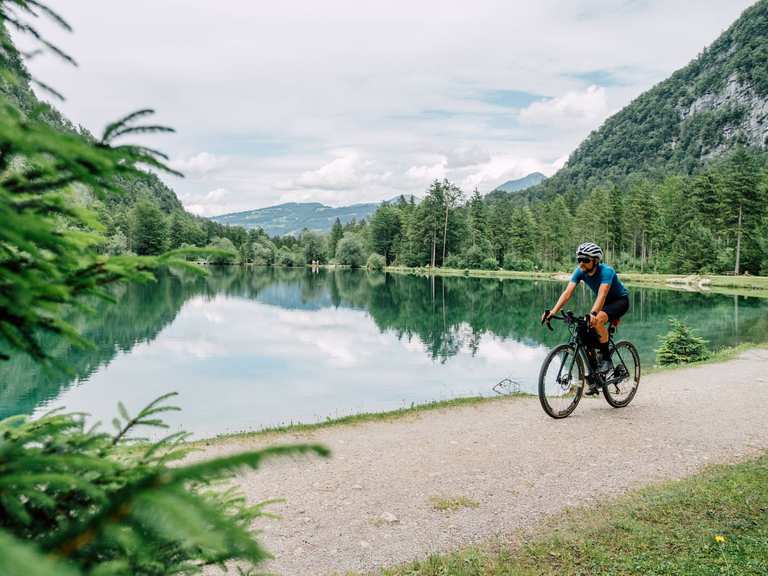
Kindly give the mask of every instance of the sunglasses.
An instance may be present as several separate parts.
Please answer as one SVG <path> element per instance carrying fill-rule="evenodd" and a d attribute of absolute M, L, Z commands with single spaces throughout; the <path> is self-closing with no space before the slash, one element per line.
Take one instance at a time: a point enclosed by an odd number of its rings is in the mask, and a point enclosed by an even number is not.
<path fill-rule="evenodd" d="M 586 263 L 584 264 L 591 262 L 592 259 L 589 257 L 578 257 L 577 260 L 578 263 Z"/>

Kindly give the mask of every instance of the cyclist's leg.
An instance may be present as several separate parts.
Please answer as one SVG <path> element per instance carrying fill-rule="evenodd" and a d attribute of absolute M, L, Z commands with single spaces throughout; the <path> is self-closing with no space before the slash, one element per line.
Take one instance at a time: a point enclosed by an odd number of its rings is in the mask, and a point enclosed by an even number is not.
<path fill-rule="evenodd" d="M 608 323 L 619 319 L 626 313 L 629 307 L 629 302 L 628 298 L 621 298 L 612 301 L 604 305 L 603 310 L 598 314 L 595 329 L 599 338 L 599 346 L 602 360 L 600 366 L 601 372 L 606 373 L 613 368 L 610 360 Z"/>
<path fill-rule="evenodd" d="M 605 313 L 607 318 L 603 324 L 603 328 L 605 328 L 604 324 L 608 322 L 612 322 L 621 318 L 629 309 L 629 298 L 626 297 L 617 299 L 605 304 L 601 313 Z M 607 340 L 607 327 L 606 329 L 606 342 Z"/>
<path fill-rule="evenodd" d="M 596 318 L 596 322 L 594 328 L 598 336 L 599 342 L 601 344 L 607 343 L 609 338 L 608 330 L 606 325 L 610 320 L 609 314 L 605 310 L 605 306 L 604 309 L 597 314 Z"/>

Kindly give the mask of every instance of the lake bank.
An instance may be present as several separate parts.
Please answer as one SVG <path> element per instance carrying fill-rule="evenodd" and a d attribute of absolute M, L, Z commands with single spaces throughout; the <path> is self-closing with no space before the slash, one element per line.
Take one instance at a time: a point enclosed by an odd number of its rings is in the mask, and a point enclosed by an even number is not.
<path fill-rule="evenodd" d="M 108 421 L 114 416 L 115 399 L 121 399 L 130 410 L 138 410 L 158 396 L 175 389 L 182 411 L 168 416 L 172 430 L 187 430 L 198 438 L 285 426 L 294 423 L 321 423 L 360 414 L 390 412 L 457 398 L 496 396 L 492 387 L 502 380 L 512 381 L 511 390 L 536 395 L 539 368 L 548 351 L 569 336 L 563 325 L 550 332 L 540 325 L 540 311 L 552 303 L 563 288 L 559 282 L 386 274 L 371 274 L 356 270 L 260 270 L 216 267 L 205 278 L 165 274 L 151 285 L 129 286 L 115 294 L 118 304 L 87 318 L 73 317 L 97 345 L 88 351 L 62 347 L 61 359 L 73 367 L 74 374 L 45 374 L 21 356 L 3 365 L 0 377 L 17 384 L 0 391 L 0 414 L 42 413 L 58 406 L 90 412 L 95 420 Z M 667 318 L 677 317 L 707 341 L 712 350 L 765 340 L 768 329 L 768 299 L 640 287 L 631 290 L 631 310 L 618 336 L 636 344 L 644 367 L 653 365 L 659 337 L 669 330 Z M 591 292 L 579 289 L 571 302 L 575 311 L 591 306 Z M 45 341 L 49 349 L 60 345 L 52 336 Z"/>
<path fill-rule="evenodd" d="M 621 279 L 629 284 L 647 287 L 668 288 L 679 290 L 755 296 L 768 298 L 768 277 L 762 276 L 687 275 L 655 274 L 643 273 L 619 272 Z M 405 274 L 427 276 L 490 278 L 504 279 L 509 278 L 560 281 L 567 281 L 570 277 L 570 272 L 535 272 L 499 270 L 472 270 L 422 267 L 418 268 L 391 266 L 384 270 L 394 274 Z"/>
<path fill-rule="evenodd" d="M 523 534 L 574 506 L 598 504 L 647 484 L 686 477 L 713 463 L 729 463 L 758 455 L 768 448 L 768 431 L 763 424 L 763 408 L 768 402 L 768 350 L 750 350 L 729 361 L 648 375 L 630 407 L 620 410 L 612 409 L 601 399 L 585 399 L 570 418 L 554 422 L 543 413 L 535 397 L 478 404 L 413 414 L 399 420 L 328 428 L 279 436 L 249 437 L 204 448 L 200 457 L 216 456 L 280 442 L 318 442 L 331 448 L 331 460 L 307 459 L 276 461 L 258 471 L 238 475 L 236 481 L 252 501 L 285 498 L 269 510 L 283 518 L 258 523 L 265 545 L 277 558 L 265 569 L 285 574 L 375 572 L 408 562 L 485 544 L 498 535 Z"/>
<path fill-rule="evenodd" d="M 462 397 L 446 400 L 436 400 L 389 411 L 352 414 L 338 418 L 330 418 L 314 423 L 290 423 L 285 425 L 254 430 L 222 434 L 211 437 L 194 440 L 188 443 L 193 446 L 202 447 L 211 446 L 215 444 L 244 440 L 255 437 L 264 437 L 278 438 L 282 435 L 310 433 L 326 428 L 352 426 L 375 422 L 390 422 L 427 412 L 517 399 L 538 397 L 534 394 L 515 392 L 513 393 L 501 393 L 496 396 L 480 396 Z M 684 370 L 697 367 L 726 362 L 735 358 L 740 354 L 754 350 L 768 350 L 768 344 L 745 343 L 737 346 L 725 348 L 714 352 L 709 359 L 688 364 L 642 367 L 643 376 L 668 371 Z"/>

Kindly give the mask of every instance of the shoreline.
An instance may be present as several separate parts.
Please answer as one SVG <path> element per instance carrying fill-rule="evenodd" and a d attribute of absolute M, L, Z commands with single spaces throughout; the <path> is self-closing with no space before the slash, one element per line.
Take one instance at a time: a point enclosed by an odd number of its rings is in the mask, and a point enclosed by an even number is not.
<path fill-rule="evenodd" d="M 366 412 L 328 419 L 313 423 L 293 423 L 237 432 L 218 434 L 214 436 L 191 440 L 187 444 L 193 447 L 207 447 L 256 438 L 278 437 L 282 435 L 293 434 L 311 433 L 322 429 L 353 426 L 374 422 L 398 420 L 421 413 L 497 402 L 512 401 L 523 398 L 537 398 L 537 395 L 517 392 L 509 394 L 500 394 L 496 396 L 474 396 L 432 401 L 417 404 L 413 403 L 407 407 L 379 412 Z M 646 375 L 726 362 L 735 358 L 740 354 L 752 350 L 768 348 L 768 343 L 743 343 L 736 346 L 724 348 L 713 352 L 710 358 L 698 362 L 665 366 L 652 366 L 641 370 Z"/>
<path fill-rule="evenodd" d="M 683 275 L 619 272 L 621 279 L 630 285 L 707 293 L 717 293 L 731 295 L 755 296 L 768 298 L 768 276 L 732 276 L 697 274 Z M 491 270 L 416 267 L 387 266 L 384 271 L 395 274 L 429 276 L 512 279 L 531 279 L 566 282 L 570 277 L 570 272 L 555 272 Z"/>

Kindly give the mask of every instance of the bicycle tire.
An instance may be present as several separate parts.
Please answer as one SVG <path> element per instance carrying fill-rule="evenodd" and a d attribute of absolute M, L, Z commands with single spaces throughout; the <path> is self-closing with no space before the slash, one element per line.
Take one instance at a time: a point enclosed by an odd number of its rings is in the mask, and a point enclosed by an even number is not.
<path fill-rule="evenodd" d="M 615 408 L 622 408 L 627 406 L 631 402 L 635 395 L 639 386 L 641 374 L 641 368 L 639 355 L 635 346 L 630 341 L 621 341 L 615 344 L 615 348 L 621 353 L 626 362 L 627 358 L 631 357 L 634 368 L 634 375 L 630 374 L 627 377 L 633 379 L 634 385 L 632 389 L 625 398 L 620 398 L 617 393 L 618 389 L 616 385 L 609 382 L 603 385 L 603 394 L 609 405 Z M 619 366 L 622 362 L 614 362 L 614 366 Z M 618 358 L 613 353 L 611 358 Z"/>
<path fill-rule="evenodd" d="M 571 404 L 565 410 L 557 410 L 549 401 L 547 395 L 546 380 L 547 370 L 554 359 L 561 353 L 565 351 L 572 355 L 576 353 L 575 348 L 569 344 L 562 344 L 552 349 L 545 359 L 540 370 L 538 385 L 538 390 L 540 402 L 545 412 L 551 417 L 555 419 L 561 419 L 570 415 L 575 409 L 583 395 L 585 382 L 585 372 L 582 359 L 579 355 L 575 356 L 574 368 L 577 372 L 578 378 L 576 384 L 577 388 Z"/>

